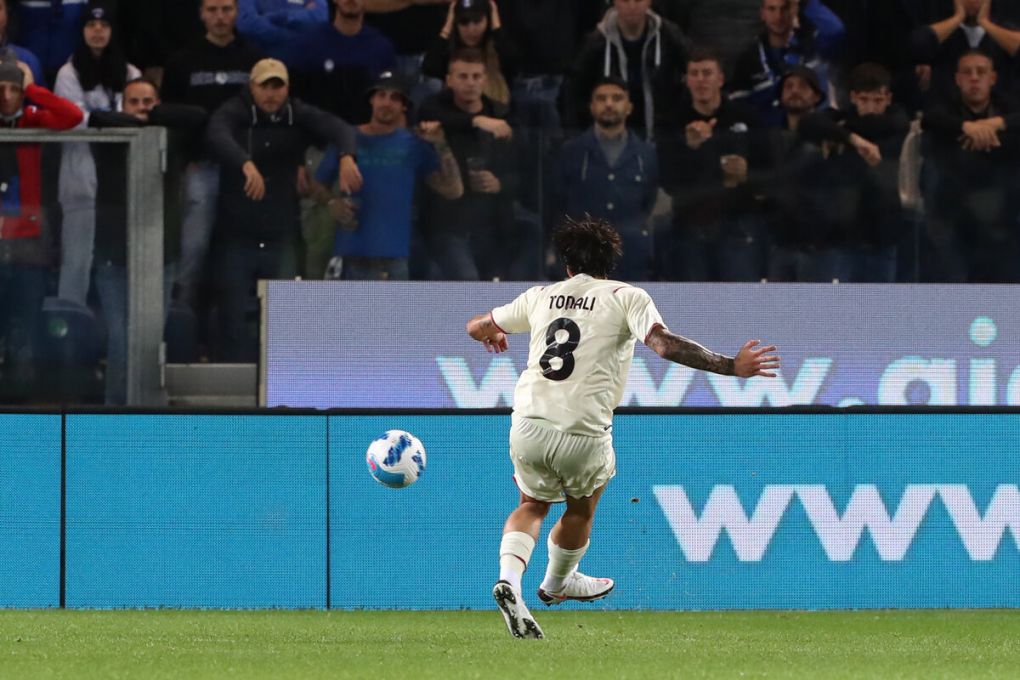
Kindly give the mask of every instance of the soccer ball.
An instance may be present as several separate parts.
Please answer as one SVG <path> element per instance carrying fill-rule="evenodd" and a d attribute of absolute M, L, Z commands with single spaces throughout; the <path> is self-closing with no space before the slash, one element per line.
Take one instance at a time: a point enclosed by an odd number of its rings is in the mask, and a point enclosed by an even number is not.
<path fill-rule="evenodd" d="M 389 430 L 371 443 L 366 452 L 366 460 L 370 473 L 377 482 L 391 488 L 402 488 L 413 484 L 423 474 L 426 464 L 426 452 L 420 440 L 406 431 L 398 430 Z"/>

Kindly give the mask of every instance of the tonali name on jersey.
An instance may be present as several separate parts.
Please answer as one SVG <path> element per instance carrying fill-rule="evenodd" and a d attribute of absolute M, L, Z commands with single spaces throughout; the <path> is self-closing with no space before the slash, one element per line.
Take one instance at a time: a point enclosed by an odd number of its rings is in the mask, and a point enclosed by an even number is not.
<path fill-rule="evenodd" d="M 554 295 L 549 298 L 549 309 L 580 309 L 588 311 L 593 311 L 596 300 L 596 297 L 576 297 L 569 295 Z"/>

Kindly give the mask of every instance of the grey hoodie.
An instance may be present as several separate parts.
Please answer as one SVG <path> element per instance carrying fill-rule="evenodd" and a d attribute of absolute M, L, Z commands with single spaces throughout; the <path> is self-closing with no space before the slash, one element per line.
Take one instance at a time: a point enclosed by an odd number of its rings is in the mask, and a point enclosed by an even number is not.
<path fill-rule="evenodd" d="M 688 51 L 688 41 L 677 26 L 649 10 L 642 52 L 642 102 L 632 102 L 640 119 L 631 121 L 631 125 L 646 132 L 647 138 L 652 139 L 656 117 L 667 115 L 681 94 Z M 570 103 L 565 101 L 564 106 L 568 111 L 567 124 L 579 124 L 584 118 L 593 85 L 602 77 L 613 76 L 629 80 L 628 65 L 616 9 L 611 7 L 605 14 L 594 33 L 588 37 L 571 71 L 569 88 L 574 110 L 570 111 Z"/>

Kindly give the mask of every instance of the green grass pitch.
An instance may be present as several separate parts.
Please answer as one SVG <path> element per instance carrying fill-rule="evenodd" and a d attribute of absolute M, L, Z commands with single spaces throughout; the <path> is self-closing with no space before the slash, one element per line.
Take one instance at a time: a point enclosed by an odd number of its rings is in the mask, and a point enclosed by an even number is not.
<path fill-rule="evenodd" d="M 540 642 L 510 639 L 497 612 L 119 611 L 0 611 L 0 677 L 7 679 L 54 678 L 389 678 L 470 678 L 613 679 L 783 677 L 956 678 L 980 677 L 1013 678 L 1020 676 L 1020 612 L 995 610 L 965 611 L 759 612 L 694 613 L 621 612 L 575 609 L 563 611 L 534 611 L 548 638 Z"/>

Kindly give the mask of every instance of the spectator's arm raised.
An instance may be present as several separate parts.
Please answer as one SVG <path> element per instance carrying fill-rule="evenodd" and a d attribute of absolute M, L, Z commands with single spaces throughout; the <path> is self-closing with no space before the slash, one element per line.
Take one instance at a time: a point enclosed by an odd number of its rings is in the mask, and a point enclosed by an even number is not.
<path fill-rule="evenodd" d="M 441 124 L 435 121 L 422 121 L 417 128 L 419 136 L 433 146 L 438 156 L 441 168 L 429 175 L 426 179 L 428 186 L 441 196 L 449 200 L 455 200 L 461 197 L 464 191 L 463 183 L 458 164 L 446 140 Z"/>
<path fill-rule="evenodd" d="M 1020 31 L 1012 30 L 1007 29 L 991 21 L 990 14 L 991 0 L 984 0 L 978 12 L 977 19 L 978 25 L 985 30 L 988 35 L 1004 50 L 1012 57 L 1015 57 L 1020 49 Z"/>

